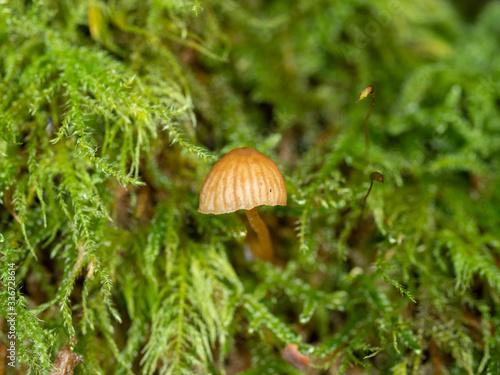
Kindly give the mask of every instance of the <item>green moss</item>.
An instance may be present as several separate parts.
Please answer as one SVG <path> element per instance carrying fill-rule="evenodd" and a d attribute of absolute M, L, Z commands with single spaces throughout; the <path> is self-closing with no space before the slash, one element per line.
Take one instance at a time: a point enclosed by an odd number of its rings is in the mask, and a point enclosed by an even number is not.
<path fill-rule="evenodd" d="M 278 352 L 288 343 L 297 343 L 318 367 L 341 373 L 356 366 L 368 373 L 405 373 L 434 372 L 495 374 L 499 371 L 500 235 L 500 58 L 497 51 L 500 11 L 498 2 L 488 2 L 473 16 L 447 2 L 427 1 L 411 4 L 395 1 L 361 2 L 259 0 L 243 3 L 213 0 L 195 1 L 10 1 L 0 8 L 0 235 L 2 278 L 2 327 L 7 327 L 9 262 L 16 264 L 17 365 L 19 372 L 47 374 L 62 346 L 69 343 L 83 359 L 75 374 L 175 374 L 258 373 L 299 374 Z M 261 209 L 284 268 L 245 258 L 246 229 L 242 214 L 204 215 L 197 212 L 199 188 L 214 161 L 233 148 L 255 147 L 278 163 L 288 186 L 288 206 Z M 369 125 L 370 152 L 364 151 L 363 122 L 371 100 L 355 103 L 362 89 L 373 83 L 377 99 Z M 362 205 L 373 170 L 384 174 L 385 184 L 375 184 L 362 215 Z"/>

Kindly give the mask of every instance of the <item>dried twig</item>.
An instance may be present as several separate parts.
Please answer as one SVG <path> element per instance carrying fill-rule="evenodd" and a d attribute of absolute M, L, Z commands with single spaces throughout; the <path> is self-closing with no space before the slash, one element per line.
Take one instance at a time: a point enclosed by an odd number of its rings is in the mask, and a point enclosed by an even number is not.
<path fill-rule="evenodd" d="M 282 357 L 290 364 L 296 368 L 305 371 L 308 367 L 311 362 L 312 362 L 309 356 L 303 354 L 299 352 L 297 344 L 288 343 L 285 347 L 281 352 Z"/>

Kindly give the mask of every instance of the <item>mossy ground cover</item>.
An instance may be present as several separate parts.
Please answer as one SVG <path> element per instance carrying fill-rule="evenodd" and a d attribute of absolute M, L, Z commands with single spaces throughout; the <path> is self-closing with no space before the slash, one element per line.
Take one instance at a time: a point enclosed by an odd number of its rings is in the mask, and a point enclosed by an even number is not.
<path fill-rule="evenodd" d="M 169 1 L 0 0 L 0 213 L 2 353 L 9 347 L 9 277 L 15 269 L 16 359 L 14 368 L 2 359 L 0 373 L 46 374 L 66 356 L 66 373 L 87 374 L 333 374 L 499 374 L 500 370 L 500 57 L 498 50 L 500 2 L 483 0 L 473 7 L 435 0 L 408 2 L 393 0 L 340 2 L 335 0 Z M 247 230 L 243 213 L 204 216 L 197 211 L 201 185 L 210 168 L 222 155 L 237 147 L 253 147 L 273 159 L 281 169 L 288 189 L 288 206 L 261 209 L 283 267 L 251 258 L 246 244 Z M 282 349 L 294 343 L 313 361 L 305 371 L 285 361 Z M 355 104 L 362 89 L 374 84 L 376 100 L 368 125 L 369 151 L 365 149 L 363 126 L 372 96 Z M 375 182 L 364 206 L 372 171 L 384 174 L 384 184 Z"/>

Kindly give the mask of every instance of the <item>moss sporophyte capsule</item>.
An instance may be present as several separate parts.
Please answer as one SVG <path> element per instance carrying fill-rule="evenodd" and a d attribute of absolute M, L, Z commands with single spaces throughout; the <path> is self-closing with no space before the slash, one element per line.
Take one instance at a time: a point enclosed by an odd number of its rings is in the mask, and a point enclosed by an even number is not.
<path fill-rule="evenodd" d="M 372 85 L 370 85 L 364 89 L 360 94 L 360 98 L 355 102 L 357 103 L 361 100 L 366 98 L 369 94 L 374 94 L 374 86 Z"/>
<path fill-rule="evenodd" d="M 257 257 L 270 262 L 275 258 L 268 229 L 258 214 L 257 207 L 263 205 L 274 206 L 278 205 L 285 206 L 287 202 L 287 195 L 285 183 L 279 168 L 273 161 L 255 149 L 249 148 L 238 148 L 233 150 L 220 159 L 212 168 L 208 174 L 202 186 L 198 211 L 204 214 L 222 214 L 234 212 L 241 209 L 245 210 L 250 225 L 257 235 L 259 249 L 252 249 Z"/>

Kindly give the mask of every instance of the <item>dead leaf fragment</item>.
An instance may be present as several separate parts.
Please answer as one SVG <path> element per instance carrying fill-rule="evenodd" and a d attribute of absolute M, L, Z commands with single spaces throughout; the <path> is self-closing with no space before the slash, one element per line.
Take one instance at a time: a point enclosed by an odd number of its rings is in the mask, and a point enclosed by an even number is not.
<path fill-rule="evenodd" d="M 70 348 L 69 344 L 65 344 L 60 350 L 56 359 L 54 363 L 54 368 L 50 371 L 49 375 L 73 375 L 74 371 L 74 367 L 83 362 L 83 358 L 79 355 L 73 352 Z"/>

